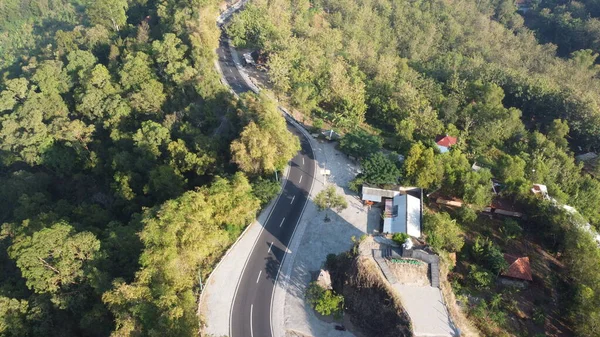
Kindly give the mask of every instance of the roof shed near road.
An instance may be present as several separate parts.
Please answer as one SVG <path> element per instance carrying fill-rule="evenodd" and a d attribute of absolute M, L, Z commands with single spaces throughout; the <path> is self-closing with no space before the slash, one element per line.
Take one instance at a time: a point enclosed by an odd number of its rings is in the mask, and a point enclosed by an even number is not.
<path fill-rule="evenodd" d="M 383 189 L 376 188 L 364 186 L 362 188 L 362 201 L 378 202 L 377 203 L 382 201 L 382 198 L 392 198 L 400 193 L 400 191 Z"/>

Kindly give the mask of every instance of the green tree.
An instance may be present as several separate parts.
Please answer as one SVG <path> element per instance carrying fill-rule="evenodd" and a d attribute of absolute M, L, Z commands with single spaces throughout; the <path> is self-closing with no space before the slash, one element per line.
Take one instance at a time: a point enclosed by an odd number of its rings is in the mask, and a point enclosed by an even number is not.
<path fill-rule="evenodd" d="M 383 139 L 378 136 L 369 134 L 365 131 L 361 129 L 346 134 L 341 140 L 339 146 L 341 151 L 351 156 L 358 158 L 366 158 L 380 150 L 383 144 Z"/>
<path fill-rule="evenodd" d="M 168 129 L 157 123 L 152 121 L 146 121 L 142 123 L 141 128 L 137 130 L 133 137 L 134 142 L 138 150 L 143 154 L 153 158 L 158 158 L 163 152 L 170 139 L 170 133 Z"/>
<path fill-rule="evenodd" d="M 39 65 L 37 67 L 34 74 L 31 78 L 33 83 L 37 84 L 41 92 L 50 94 L 54 93 L 61 94 L 69 91 L 72 85 L 69 77 L 63 67 L 63 63 L 59 61 L 48 60 L 43 62 Z"/>
<path fill-rule="evenodd" d="M 1 296 L 0 299 L 0 336 L 24 336 L 29 335 L 29 329 L 27 319 L 27 315 L 29 310 L 28 301 L 5 297 Z"/>
<path fill-rule="evenodd" d="M 245 113 L 251 120 L 249 124 L 245 126 L 238 139 L 234 140 L 231 144 L 232 161 L 238 165 L 242 171 L 254 175 L 267 174 L 282 170 L 290 159 L 300 150 L 299 139 L 287 130 L 285 119 L 277 112 L 275 104 L 265 96 L 255 96 L 249 95 L 246 99 Z"/>
<path fill-rule="evenodd" d="M 493 197 L 491 188 L 492 186 L 492 176 L 489 170 L 485 169 L 482 169 L 477 172 L 472 171 L 467 173 L 462 183 L 464 192 L 463 197 L 464 201 L 477 209 L 481 209 L 491 203 Z"/>
<path fill-rule="evenodd" d="M 548 139 L 552 141 L 559 147 L 566 150 L 568 146 L 568 142 L 566 138 L 568 135 L 570 130 L 567 122 L 563 120 L 559 119 L 554 119 L 548 130 L 547 135 Z"/>
<path fill-rule="evenodd" d="M 428 188 L 436 186 L 440 182 L 442 174 L 443 174 L 442 167 L 437 164 L 434 152 L 432 148 L 426 148 L 422 143 L 417 143 L 412 146 L 404 163 L 404 167 L 405 177 L 408 183 L 423 188 Z"/>
<path fill-rule="evenodd" d="M 378 152 L 363 160 L 361 162 L 362 173 L 364 177 L 364 181 L 368 183 L 380 185 L 392 184 L 396 184 L 401 175 L 400 169 L 398 168 L 394 159 L 389 156 L 387 156 L 380 152 Z"/>
<path fill-rule="evenodd" d="M 145 188 L 145 192 L 155 197 L 156 200 L 161 201 L 176 197 L 183 193 L 187 180 L 182 175 L 175 172 L 173 167 L 166 165 L 160 165 L 150 171 L 148 184 Z"/>
<path fill-rule="evenodd" d="M 240 228 L 248 224 L 254 218 L 260 202 L 252 195 L 251 186 L 244 174 L 236 173 L 231 180 L 217 178 L 211 186 L 207 186 L 185 193 L 176 199 L 170 200 L 159 206 L 146 210 L 139 220 L 142 227 L 140 237 L 144 247 L 139 260 L 140 269 L 136 274 L 134 281 L 128 284 L 120 280 L 115 280 L 112 289 L 103 294 L 102 299 L 114 315 L 116 323 L 115 335 L 127 335 L 134 333 L 145 335 L 190 336 L 197 333 L 198 321 L 195 289 L 199 273 L 205 278 L 216 261 L 217 255 L 221 255 L 231 242 L 225 230 L 226 225 L 235 226 Z"/>
<path fill-rule="evenodd" d="M 76 288 L 93 281 L 96 272 L 94 263 L 100 257 L 100 241 L 90 232 L 75 233 L 74 228 L 65 222 L 58 222 L 31 235 L 16 240 L 9 250 L 9 254 L 15 261 L 26 281 L 28 287 L 38 293 L 46 293 L 51 295 L 53 302 L 64 308 L 70 296 L 77 295 Z"/>
<path fill-rule="evenodd" d="M 445 250 L 449 252 L 457 252 L 461 250 L 464 244 L 464 239 L 462 236 L 462 230 L 455 220 L 451 219 L 448 213 L 442 212 L 438 213 L 424 213 L 423 226 L 425 236 L 426 234 L 427 241 L 436 251 Z"/>
<path fill-rule="evenodd" d="M 17 103 L 22 103 L 25 99 L 29 90 L 29 84 L 26 78 L 17 78 L 15 79 L 10 79 L 5 81 L 4 85 L 5 89 L 0 92 L 0 111 L 12 110 Z"/>
<path fill-rule="evenodd" d="M 91 5 L 86 9 L 86 13 L 92 24 L 97 25 L 102 25 L 108 28 L 111 28 L 116 31 L 119 31 L 121 27 L 125 25 L 127 20 L 126 12 L 128 8 L 128 2 L 124 0 L 99 0 L 91 3 Z"/>
<path fill-rule="evenodd" d="M 339 195 L 336 191 L 335 186 L 329 185 L 315 196 L 314 201 L 319 210 L 322 211 L 331 209 L 335 209 L 338 213 L 339 212 L 348 207 L 347 202 L 343 195 Z M 329 221 L 328 212 L 325 216 L 325 221 Z"/>

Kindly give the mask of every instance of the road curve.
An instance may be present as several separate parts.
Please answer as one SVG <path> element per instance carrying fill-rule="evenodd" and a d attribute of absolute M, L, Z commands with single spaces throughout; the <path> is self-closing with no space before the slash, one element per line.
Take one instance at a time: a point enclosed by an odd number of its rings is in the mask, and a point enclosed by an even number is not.
<path fill-rule="evenodd" d="M 315 157 L 309 141 L 303 133 L 288 122 L 288 129 L 299 137 L 301 141 L 301 149 L 291 161 L 287 180 L 280 195 L 255 243 L 252 251 L 247 258 L 245 266 L 237 285 L 231 309 L 229 333 L 230 337 L 280 337 L 272 336 L 271 323 L 271 302 L 277 277 L 287 248 L 307 202 L 315 174 Z M 250 91 L 234 63 L 225 34 L 223 32 L 218 49 L 219 63 L 226 81 L 235 93 L 239 94 Z"/>

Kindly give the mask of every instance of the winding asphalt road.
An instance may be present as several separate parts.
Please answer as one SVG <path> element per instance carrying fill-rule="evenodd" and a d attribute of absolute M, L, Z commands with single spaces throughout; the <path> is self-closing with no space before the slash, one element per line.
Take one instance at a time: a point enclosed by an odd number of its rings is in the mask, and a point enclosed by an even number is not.
<path fill-rule="evenodd" d="M 231 309 L 229 333 L 230 337 L 280 337 L 272 336 L 271 321 L 271 305 L 276 280 L 289 243 L 301 216 L 308 199 L 315 173 L 315 167 L 314 154 L 309 141 L 301 132 L 288 122 L 288 129 L 299 137 L 301 141 L 301 151 L 291 160 L 288 178 L 279 197 L 254 245 L 252 252 L 247 258 L 243 272 L 237 284 L 234 298 Z M 227 40 L 223 32 L 218 50 L 219 62 L 225 78 L 232 90 L 238 94 L 250 91 L 236 67 L 231 55 Z"/>

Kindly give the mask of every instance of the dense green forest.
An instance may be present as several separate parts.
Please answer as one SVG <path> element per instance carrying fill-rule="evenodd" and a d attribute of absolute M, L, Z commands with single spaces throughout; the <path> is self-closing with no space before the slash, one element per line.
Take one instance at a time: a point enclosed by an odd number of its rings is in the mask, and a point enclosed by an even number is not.
<path fill-rule="evenodd" d="M 196 336 L 201 323 L 195 313 L 200 278 L 205 278 L 218 259 L 254 217 L 260 206 L 278 192 L 279 185 L 273 178 L 274 171 L 281 170 L 299 148 L 299 142 L 286 129 L 284 119 L 265 96 L 246 95 L 237 100 L 220 82 L 214 65 L 220 32 L 215 24 L 218 2 L 213 0 L 106 0 L 88 1 L 44 0 L 10 0 L 0 2 L 0 245 L 0 336 Z M 258 138 L 269 151 L 258 165 L 253 164 Z"/>
<path fill-rule="evenodd" d="M 567 56 L 573 52 L 584 49 L 589 49 L 597 53 L 600 49 L 600 2 L 592 0 L 561 2 L 563 1 L 541 1 L 532 3 L 529 10 L 524 13 L 526 25 L 536 31 L 536 36 L 544 43 L 552 43 L 557 45 L 559 55 L 563 56 Z"/>
<path fill-rule="evenodd" d="M 498 1 L 388 0 L 255 0 L 233 19 L 227 30 L 235 45 L 259 49 L 267 55 L 271 82 L 276 91 L 288 98 L 292 106 L 321 125 L 323 119 L 347 135 L 340 143 L 341 150 L 362 159 L 363 174 L 349 186 L 357 191 L 362 181 L 383 185 L 398 183 L 421 187 L 460 198 L 477 209 L 488 206 L 493 197 L 490 180 L 493 176 L 505 186 L 499 195 L 520 204 L 527 210 L 529 231 L 542 238 L 549 250 L 562 257 L 565 264 L 564 281 L 561 285 L 563 316 L 568 317 L 578 336 L 596 336 L 600 313 L 600 274 L 592 266 L 600 264 L 600 254 L 590 234 L 580 228 L 587 222 L 600 229 L 600 184 L 597 171 L 583 170 L 583 164 L 575 161 L 574 153 L 600 150 L 600 80 L 594 51 L 569 48 L 565 56 L 557 54 L 556 46 L 539 42 L 534 31 L 527 28 L 514 3 Z M 458 144 L 448 153 L 440 154 L 434 143 L 435 136 L 445 134 L 458 137 Z M 533 183 L 545 184 L 555 201 L 546 201 L 535 198 L 530 190 Z M 381 145 L 406 157 L 403 163 L 377 152 Z M 570 214 L 553 203 L 572 205 L 581 214 Z M 458 220 L 471 218 L 469 209 L 459 212 Z M 559 33 L 570 37 L 572 32 L 554 26 Z M 474 162 L 483 168 L 475 172 L 471 167 Z M 496 330 L 480 325 L 488 333 Z"/>

